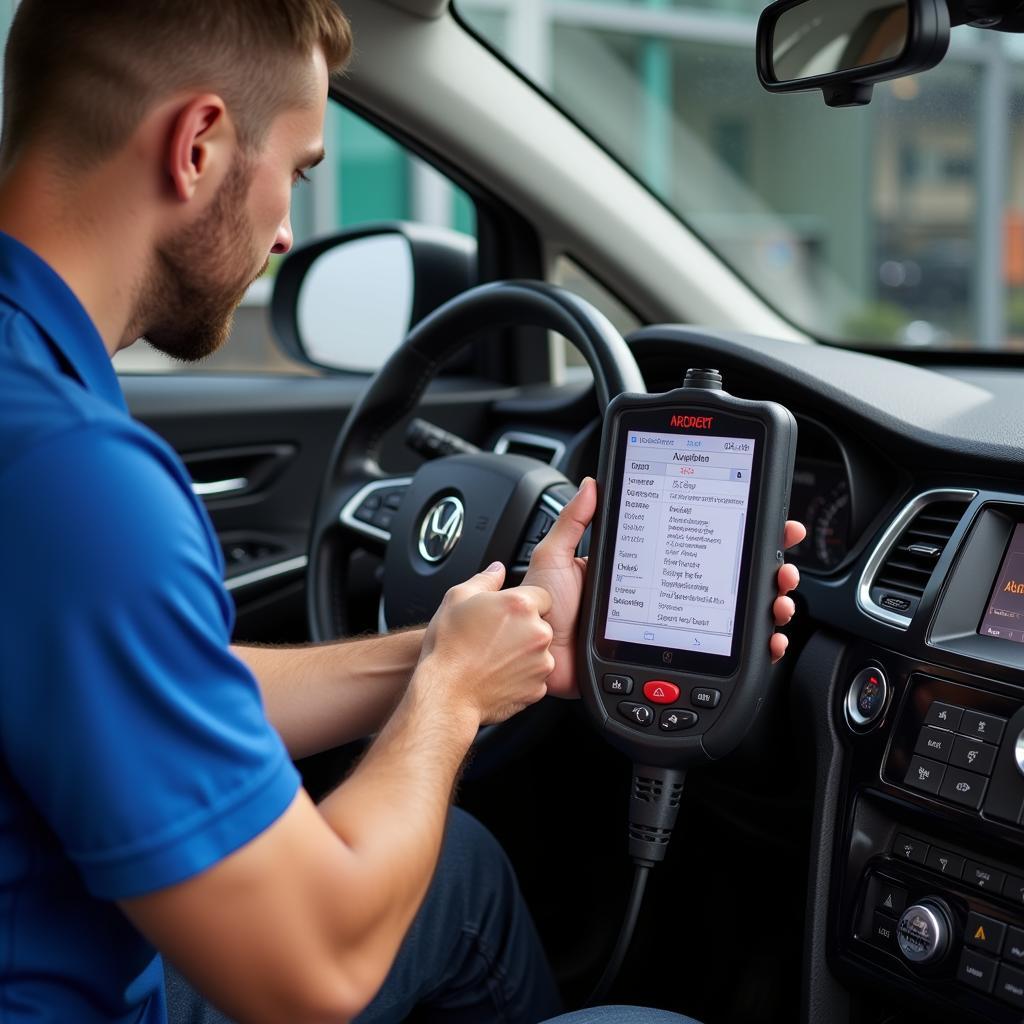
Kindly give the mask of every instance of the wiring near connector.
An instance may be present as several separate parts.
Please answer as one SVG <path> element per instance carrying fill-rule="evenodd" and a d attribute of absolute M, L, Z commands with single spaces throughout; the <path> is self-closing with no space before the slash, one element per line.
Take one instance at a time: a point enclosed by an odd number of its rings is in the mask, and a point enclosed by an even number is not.
<path fill-rule="evenodd" d="M 685 772 L 678 769 L 634 765 L 629 807 L 629 852 L 634 864 L 633 881 L 622 925 L 606 967 L 585 1005 L 593 1006 L 602 1001 L 617 977 L 630 946 L 642 905 L 648 878 L 652 867 L 664 859 L 677 817 L 685 780 Z"/>

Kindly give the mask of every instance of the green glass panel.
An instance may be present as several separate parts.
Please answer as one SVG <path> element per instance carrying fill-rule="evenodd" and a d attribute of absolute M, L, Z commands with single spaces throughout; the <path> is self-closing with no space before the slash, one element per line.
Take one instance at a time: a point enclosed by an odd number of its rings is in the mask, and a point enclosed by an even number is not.
<path fill-rule="evenodd" d="M 402 147 L 378 129 L 353 113 L 343 109 L 341 113 L 337 144 L 340 152 L 339 197 L 340 226 L 345 227 L 370 220 L 387 219 L 407 219 L 410 215 L 409 162 Z"/>
<path fill-rule="evenodd" d="M 475 206 L 469 196 L 460 189 L 453 188 L 452 226 L 455 230 L 476 236 L 476 213 Z"/>

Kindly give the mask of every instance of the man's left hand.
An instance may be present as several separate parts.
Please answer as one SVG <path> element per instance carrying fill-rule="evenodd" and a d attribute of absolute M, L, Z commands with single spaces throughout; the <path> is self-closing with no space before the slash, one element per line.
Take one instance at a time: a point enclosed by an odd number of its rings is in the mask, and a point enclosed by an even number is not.
<path fill-rule="evenodd" d="M 578 493 L 563 510 L 558 520 L 535 550 L 524 583 L 545 588 L 552 597 L 552 609 L 546 617 L 554 632 L 550 649 L 555 659 L 555 668 L 547 680 L 549 694 L 566 698 L 579 696 L 576 681 L 575 648 L 578 615 L 588 559 L 575 556 L 575 551 L 596 510 L 597 494 L 596 482 L 588 476 L 583 482 Z M 778 595 L 773 605 L 776 626 L 788 624 L 795 611 L 795 606 L 788 594 L 799 584 L 799 570 L 788 562 L 780 568 L 778 575 Z M 799 544 L 807 534 L 800 522 L 787 521 L 784 542 L 787 549 Z M 776 632 L 771 638 L 770 651 L 773 664 L 782 658 L 788 645 L 788 637 Z"/>

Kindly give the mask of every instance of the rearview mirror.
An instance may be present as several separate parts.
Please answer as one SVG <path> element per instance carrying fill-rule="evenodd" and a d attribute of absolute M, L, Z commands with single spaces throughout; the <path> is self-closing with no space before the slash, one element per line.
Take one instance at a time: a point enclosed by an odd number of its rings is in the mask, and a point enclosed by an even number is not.
<path fill-rule="evenodd" d="M 949 47 L 950 18 L 944 0 L 778 0 L 764 10 L 758 24 L 757 47 L 758 75 L 763 86 L 774 93 L 820 89 L 828 106 L 864 105 L 870 101 L 875 83 L 921 72 L 938 64 Z"/>

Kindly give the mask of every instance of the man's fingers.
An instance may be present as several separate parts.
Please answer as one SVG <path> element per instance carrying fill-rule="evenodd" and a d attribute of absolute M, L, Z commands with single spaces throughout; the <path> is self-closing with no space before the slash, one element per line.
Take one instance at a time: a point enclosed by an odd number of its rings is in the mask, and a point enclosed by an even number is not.
<path fill-rule="evenodd" d="M 791 598 L 784 596 L 780 596 L 775 601 L 773 607 L 774 620 L 777 626 L 783 626 L 789 623 L 792 619 L 795 613 L 795 604 Z"/>
<path fill-rule="evenodd" d="M 536 610 L 541 617 L 547 615 L 552 605 L 552 597 L 546 588 L 524 584 L 511 591 L 528 601 Z"/>
<path fill-rule="evenodd" d="M 494 562 L 485 569 L 465 581 L 454 588 L 462 596 L 468 597 L 476 593 L 491 591 L 496 592 L 500 590 L 505 580 L 506 570 L 504 565 L 500 562 Z"/>
<path fill-rule="evenodd" d="M 596 511 L 597 493 L 596 483 L 593 478 L 585 477 L 578 492 L 563 510 L 540 546 L 571 557 L 590 523 Z"/>
<path fill-rule="evenodd" d="M 786 563 L 780 569 L 778 575 L 778 590 L 780 594 L 786 594 L 798 587 L 800 579 L 799 571 L 796 566 L 790 563 Z"/>
<path fill-rule="evenodd" d="M 773 664 L 778 662 L 785 654 L 789 644 L 789 638 L 784 634 L 780 633 L 776 633 L 771 636 L 770 645 L 771 659 Z"/>
<path fill-rule="evenodd" d="M 791 520 L 786 522 L 784 533 L 784 547 L 788 549 L 797 545 L 803 541 L 806 537 L 807 533 L 805 526 L 800 522 Z"/>

